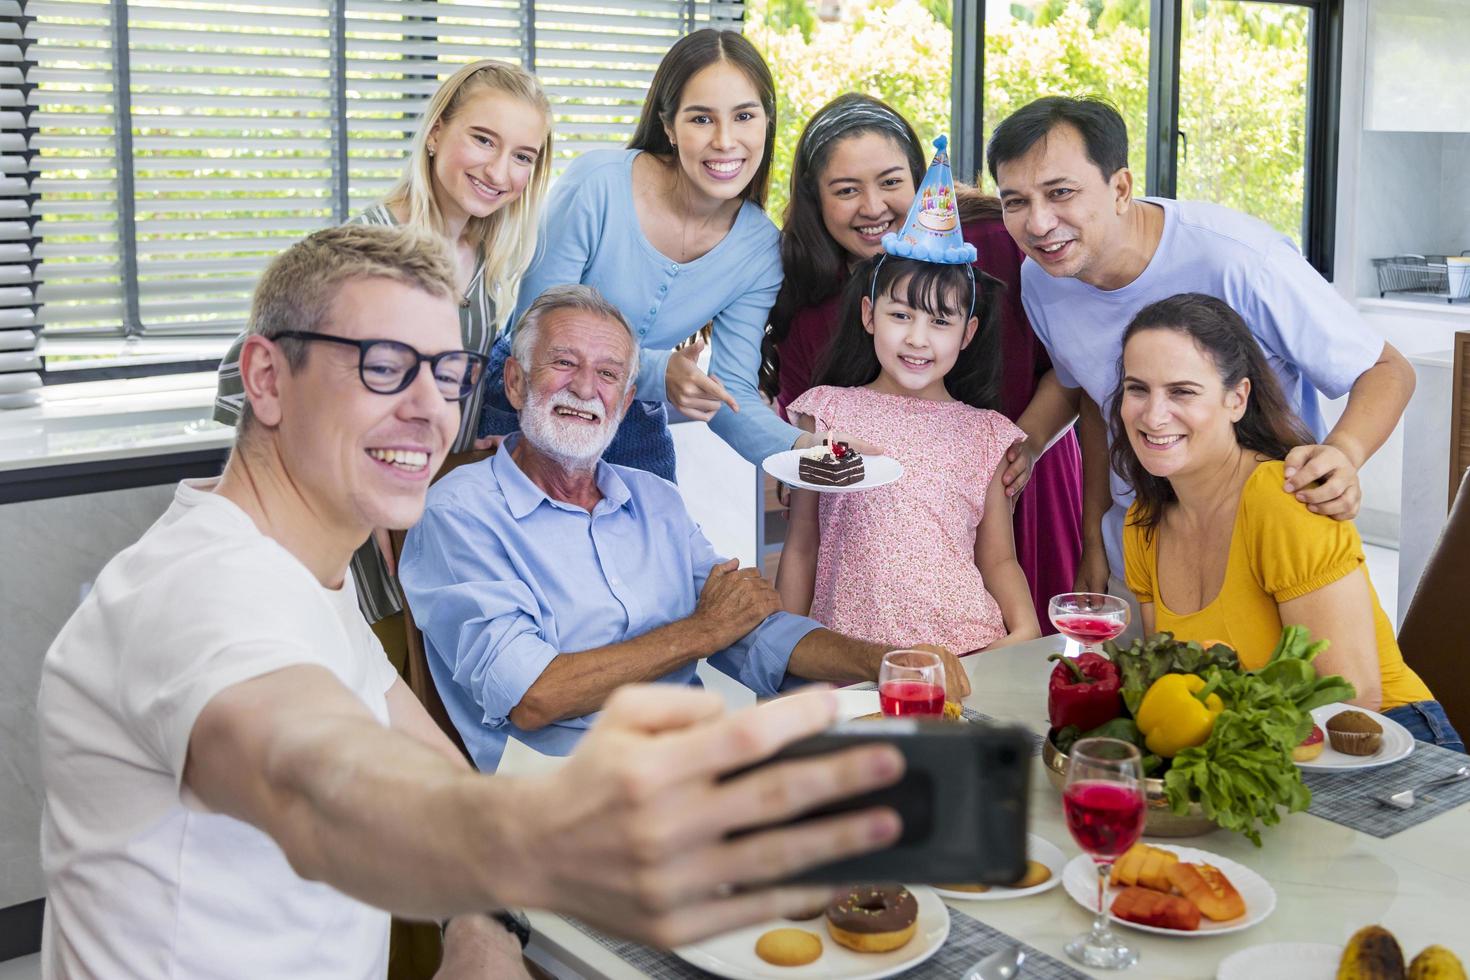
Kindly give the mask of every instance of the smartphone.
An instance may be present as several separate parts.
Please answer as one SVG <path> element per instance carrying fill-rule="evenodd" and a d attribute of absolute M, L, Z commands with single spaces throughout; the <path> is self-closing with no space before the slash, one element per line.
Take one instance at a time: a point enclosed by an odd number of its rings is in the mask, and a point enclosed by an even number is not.
<path fill-rule="evenodd" d="M 888 806 L 899 813 L 904 828 L 898 841 L 887 849 L 814 867 L 791 880 L 804 883 L 847 883 L 857 881 L 1010 884 L 1025 874 L 1031 741 L 1024 729 L 1017 727 L 886 719 L 841 723 L 824 732 L 792 744 L 751 769 L 795 759 L 802 759 L 877 742 L 891 743 L 903 753 L 906 763 L 905 775 L 892 786 L 814 809 L 787 823 L 792 824 L 875 806 Z"/>

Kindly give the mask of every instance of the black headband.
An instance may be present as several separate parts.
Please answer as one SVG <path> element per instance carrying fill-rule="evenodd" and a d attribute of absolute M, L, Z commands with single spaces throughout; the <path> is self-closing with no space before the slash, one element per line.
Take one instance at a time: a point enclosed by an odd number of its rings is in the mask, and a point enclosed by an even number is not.
<path fill-rule="evenodd" d="M 877 129 L 893 136 L 901 144 L 912 145 L 910 129 L 901 117 L 885 106 L 868 102 L 855 102 L 830 110 L 808 125 L 802 141 L 801 160 L 804 169 L 809 170 L 818 151 L 834 139 L 854 129 L 863 128 Z"/>

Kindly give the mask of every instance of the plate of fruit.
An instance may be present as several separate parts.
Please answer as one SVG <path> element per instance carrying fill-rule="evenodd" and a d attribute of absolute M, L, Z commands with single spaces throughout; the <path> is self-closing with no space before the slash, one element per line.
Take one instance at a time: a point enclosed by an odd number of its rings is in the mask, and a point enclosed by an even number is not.
<path fill-rule="evenodd" d="M 1276 906 L 1276 892 L 1262 876 L 1241 864 L 1206 850 L 1170 845 L 1152 845 L 1140 842 L 1116 860 L 1113 866 L 1107 898 L 1113 918 L 1127 927 L 1162 935 L 1203 936 L 1233 933 L 1252 927 L 1267 918 Z M 1090 857 L 1081 854 L 1068 863 L 1063 873 L 1063 887 L 1074 900 L 1091 912 L 1097 911 L 1097 871 Z"/>

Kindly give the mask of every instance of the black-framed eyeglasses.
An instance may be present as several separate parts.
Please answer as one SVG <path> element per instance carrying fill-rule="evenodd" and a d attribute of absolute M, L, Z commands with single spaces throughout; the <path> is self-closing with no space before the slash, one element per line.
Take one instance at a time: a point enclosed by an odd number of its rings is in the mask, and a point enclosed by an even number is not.
<path fill-rule="evenodd" d="M 327 341 L 357 348 L 359 352 L 359 375 L 364 386 L 374 393 L 389 395 L 403 391 L 414 381 L 422 364 L 427 363 L 439 391 L 447 401 L 458 402 L 469 397 L 480 380 L 488 359 L 485 355 L 465 350 L 448 350 L 435 355 L 425 355 L 408 344 L 391 340 L 356 340 L 313 331 L 284 331 L 275 335 L 273 339 L 287 338 L 308 341 Z"/>

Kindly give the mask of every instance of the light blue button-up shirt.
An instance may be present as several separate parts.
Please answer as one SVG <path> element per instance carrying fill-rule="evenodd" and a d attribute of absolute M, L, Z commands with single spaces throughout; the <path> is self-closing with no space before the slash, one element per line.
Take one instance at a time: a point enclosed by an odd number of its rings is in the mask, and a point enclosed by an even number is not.
<path fill-rule="evenodd" d="M 423 631 L 429 668 L 450 716 L 480 770 L 494 771 L 510 734 L 545 754 L 567 755 L 596 716 L 566 719 L 529 733 L 511 723 L 509 716 L 554 657 L 627 641 L 692 614 L 711 567 L 722 561 L 687 511 L 675 485 L 644 471 L 599 462 L 596 479 L 603 498 L 591 512 L 551 498 L 521 471 L 508 452 L 521 437 L 514 436 L 489 460 L 458 468 L 431 488 L 423 520 L 408 533 L 400 564 L 400 580 L 417 624 Z M 802 637 L 821 626 L 811 619 L 777 612 L 735 644 L 708 658 L 711 664 L 761 695 L 775 694 L 783 684 L 790 654 Z M 662 676 L 661 682 L 699 686 L 694 663 Z"/>

